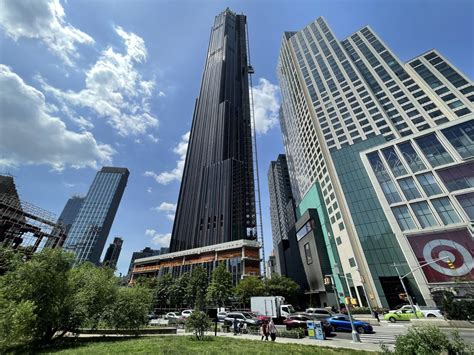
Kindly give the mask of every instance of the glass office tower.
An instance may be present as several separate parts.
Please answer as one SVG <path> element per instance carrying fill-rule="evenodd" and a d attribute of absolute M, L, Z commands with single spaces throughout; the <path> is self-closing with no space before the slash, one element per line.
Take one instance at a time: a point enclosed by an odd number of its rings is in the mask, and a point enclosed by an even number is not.
<path fill-rule="evenodd" d="M 66 237 L 71 228 L 74 221 L 83 203 L 85 198 L 77 196 L 74 196 L 68 200 L 58 220 L 58 223 L 61 223 L 65 228 Z"/>
<path fill-rule="evenodd" d="M 113 241 L 109 246 L 104 257 L 103 263 L 102 264 L 109 267 L 113 269 L 115 269 L 119 258 L 123 243 L 123 239 L 119 237 L 115 237 Z"/>
<path fill-rule="evenodd" d="M 256 240 L 256 217 L 252 149 L 252 136 L 249 97 L 249 72 L 251 72 L 247 56 L 247 39 L 246 16 L 236 14 L 227 9 L 216 17 L 211 32 L 208 51 L 199 96 L 196 101 L 189 143 L 178 201 L 170 245 L 170 251 L 175 252 L 243 239 Z"/>
<path fill-rule="evenodd" d="M 472 260 L 473 248 L 469 213 L 473 186 L 468 184 L 458 196 L 447 187 L 439 186 L 442 200 L 433 202 L 423 187 L 441 182 L 442 177 L 437 169 L 446 168 L 445 177 L 452 173 L 448 166 L 462 166 L 461 171 L 449 181 L 473 180 L 474 170 L 471 165 L 473 137 L 473 83 L 436 51 L 430 51 L 406 63 L 401 62 L 369 27 L 365 27 L 342 41 L 338 41 L 322 17 L 300 31 L 284 33 L 277 70 L 283 97 L 281 123 L 298 218 L 315 205 L 328 217 L 322 232 L 327 245 L 337 246 L 328 250 L 329 258 L 340 261 L 331 263 L 332 272 L 339 294 L 349 294 L 363 304 L 369 301 L 373 305 L 392 307 L 401 302 L 402 288 L 393 264 L 398 262 L 402 274 L 408 273 L 425 264 L 419 250 L 439 245 L 435 252 L 443 251 L 457 257 L 460 267 Z M 433 292 L 440 288 L 449 288 L 455 281 L 452 277 L 440 283 L 426 274 L 435 269 L 444 270 L 447 266 L 441 261 L 412 273 L 406 280 L 409 292 L 420 304 L 433 302 Z M 432 231 L 432 237 L 424 239 L 411 237 L 417 231 Z M 452 218 L 450 238 L 436 234 L 447 229 L 448 223 L 442 220 Z M 469 283 L 474 277 L 471 270 L 461 276 Z M 418 173 L 430 173 L 418 178 Z"/>
<path fill-rule="evenodd" d="M 97 174 L 72 225 L 66 240 L 64 248 L 75 253 L 76 258 L 76 262 L 90 261 L 96 264 L 98 264 L 119 205 L 128 180 L 129 172 L 127 168 L 107 167 L 103 167 Z"/>

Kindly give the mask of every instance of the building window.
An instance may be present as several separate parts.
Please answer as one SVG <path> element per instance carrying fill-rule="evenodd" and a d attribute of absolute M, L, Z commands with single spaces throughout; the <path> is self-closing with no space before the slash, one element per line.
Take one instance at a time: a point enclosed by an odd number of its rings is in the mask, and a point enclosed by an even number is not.
<path fill-rule="evenodd" d="M 351 258 L 348 259 L 349 263 L 351 267 L 355 267 L 356 266 L 355 259 L 351 257 Z"/>
<path fill-rule="evenodd" d="M 396 177 L 407 174 L 407 172 L 400 160 L 393 147 L 387 147 L 389 148 L 382 149 L 382 153 L 387 161 L 388 164 L 390 168 L 395 176 Z"/>
<path fill-rule="evenodd" d="M 454 209 L 448 197 L 444 197 L 432 201 L 433 206 L 441 219 L 444 225 L 447 225 L 457 223 L 461 221 L 458 215 Z"/>
<path fill-rule="evenodd" d="M 415 139 L 416 142 L 425 155 L 430 164 L 434 167 L 453 162 L 453 160 L 449 154 L 439 141 L 435 134 L 430 134 L 425 136 Z"/>
<path fill-rule="evenodd" d="M 474 156 L 474 120 L 472 120 L 455 126 L 444 129 L 442 132 L 460 155 L 462 158 L 466 159 Z"/>
<path fill-rule="evenodd" d="M 311 219 L 305 223 L 296 233 L 297 239 L 298 240 L 302 239 L 302 238 L 314 229 L 315 229 L 315 225 L 313 220 Z"/>
<path fill-rule="evenodd" d="M 410 200 L 422 197 L 418 190 L 412 177 L 407 177 L 409 178 L 402 179 L 398 181 L 399 184 L 407 200 Z"/>
<path fill-rule="evenodd" d="M 469 193 L 464 195 L 460 195 L 456 196 L 457 199 L 461 206 L 468 216 L 471 221 L 473 221 L 474 219 L 474 191 L 473 193 Z"/>
<path fill-rule="evenodd" d="M 308 243 L 304 244 L 304 248 L 306 261 L 307 265 L 311 265 L 313 262 L 311 250 L 310 245 L 311 244 Z"/>
<path fill-rule="evenodd" d="M 336 244 L 338 245 L 342 244 L 342 241 L 340 237 L 337 237 L 336 240 Z"/>
<path fill-rule="evenodd" d="M 422 160 L 420 158 L 410 142 L 408 141 L 409 142 L 402 143 L 398 145 L 398 147 L 401 151 L 402 155 L 412 171 L 417 172 L 426 169 L 426 167 Z"/>
<path fill-rule="evenodd" d="M 407 207 L 408 206 L 398 206 L 400 207 L 396 207 L 392 208 L 392 212 L 393 212 L 399 226 L 402 231 L 414 229 L 416 228 L 416 226 L 411 216 Z"/>
<path fill-rule="evenodd" d="M 416 176 L 417 179 L 427 196 L 431 196 L 442 193 L 442 191 L 437 182 L 433 174 L 429 172 L 430 173 L 421 174 Z"/>
<path fill-rule="evenodd" d="M 422 228 L 424 228 L 438 225 L 431 211 L 427 202 L 423 201 L 424 202 L 420 202 L 412 204 L 411 205 L 412 209 L 420 224 Z"/>
<path fill-rule="evenodd" d="M 451 167 L 437 171 L 439 175 L 443 181 L 450 192 L 456 191 L 468 188 L 474 187 L 474 162 L 471 162 L 464 164 L 453 167 Z"/>
<path fill-rule="evenodd" d="M 394 184 L 385 168 L 385 167 L 380 157 L 376 151 L 367 155 L 368 158 L 373 170 L 380 185 L 389 203 L 400 202 L 401 198 Z"/>

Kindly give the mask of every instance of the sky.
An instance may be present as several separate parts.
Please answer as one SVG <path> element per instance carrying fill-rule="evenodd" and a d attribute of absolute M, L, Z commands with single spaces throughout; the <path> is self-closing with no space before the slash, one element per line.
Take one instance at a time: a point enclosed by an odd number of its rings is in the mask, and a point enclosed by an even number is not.
<path fill-rule="evenodd" d="M 370 26 L 403 62 L 434 47 L 471 79 L 474 75 L 474 2 L 467 0 L 437 1 L 393 0 L 312 0 L 259 0 L 221 1 L 175 0 L 162 1 L 140 0 L 79 0 L 71 1 L 49 0 L 0 0 L 0 172 L 13 175 L 22 199 L 59 215 L 71 195 L 85 195 L 97 171 L 102 166 L 128 167 L 130 177 L 104 251 L 116 235 L 125 240 L 116 271 L 126 274 L 132 253 L 147 247 L 158 248 L 169 243 L 196 96 L 199 90 L 211 28 L 215 16 L 226 8 L 247 15 L 251 58 L 255 73 L 253 77 L 265 251 L 267 257 L 272 250 L 267 173 L 270 162 L 284 151 L 277 113 L 281 100 L 276 73 L 276 65 L 283 31 L 298 31 L 322 15 L 340 41 L 365 25 Z"/>

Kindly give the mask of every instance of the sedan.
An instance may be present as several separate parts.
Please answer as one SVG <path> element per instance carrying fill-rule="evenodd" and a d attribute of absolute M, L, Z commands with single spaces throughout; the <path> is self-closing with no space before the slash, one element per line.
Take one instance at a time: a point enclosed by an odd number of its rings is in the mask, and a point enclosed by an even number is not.
<path fill-rule="evenodd" d="M 351 331 L 352 329 L 350 320 L 349 316 L 342 314 L 338 314 L 328 319 L 331 326 L 333 327 L 334 331 L 340 330 Z M 372 333 L 374 328 L 368 323 L 353 319 L 354 328 L 357 332 L 361 334 L 368 333 Z"/>
<path fill-rule="evenodd" d="M 193 310 L 191 310 L 187 309 L 189 310 L 184 310 L 181 312 L 181 316 L 185 318 L 187 318 L 192 314 Z"/>
<path fill-rule="evenodd" d="M 164 317 L 164 318 L 169 320 L 170 319 L 178 319 L 182 317 L 178 314 L 180 313 L 174 312 L 168 312 Z"/>
<path fill-rule="evenodd" d="M 228 313 L 229 312 L 222 311 L 224 312 L 219 312 L 217 313 L 217 317 L 219 322 L 224 322 L 226 317 Z"/>
<path fill-rule="evenodd" d="M 233 324 L 235 318 L 236 319 L 242 323 L 246 323 L 250 325 L 260 325 L 262 322 L 256 318 L 253 317 L 251 313 L 247 312 L 230 312 L 232 313 L 228 313 L 225 319 L 225 323 L 228 324 Z"/>
<path fill-rule="evenodd" d="M 410 309 L 405 309 L 401 310 L 395 311 L 390 311 L 384 315 L 384 319 L 394 323 L 398 321 L 408 321 L 413 318 L 415 318 L 415 313 Z M 416 316 L 419 318 L 424 318 L 424 314 L 420 311 L 416 311 Z"/>

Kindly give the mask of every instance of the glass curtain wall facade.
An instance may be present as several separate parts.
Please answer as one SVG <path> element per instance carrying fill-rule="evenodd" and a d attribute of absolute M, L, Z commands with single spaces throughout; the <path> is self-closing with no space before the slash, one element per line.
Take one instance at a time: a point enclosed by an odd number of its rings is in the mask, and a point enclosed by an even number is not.
<path fill-rule="evenodd" d="M 64 246 L 66 250 L 74 252 L 77 263 L 88 261 L 98 264 L 114 219 L 127 183 L 129 172 L 127 168 L 103 167 L 96 175 L 72 226 Z"/>
<path fill-rule="evenodd" d="M 104 257 L 104 259 L 102 264 L 109 267 L 113 269 L 115 269 L 119 258 L 123 243 L 123 239 L 119 238 L 120 237 L 115 237 L 113 241 L 109 246 Z"/>
<path fill-rule="evenodd" d="M 363 292 L 374 305 L 393 306 L 400 301 L 396 293 L 401 287 L 392 263 L 407 263 L 407 254 L 397 239 L 390 220 L 384 212 L 380 200 L 361 155 L 365 151 L 387 142 L 414 135 L 420 135 L 421 144 L 434 164 L 447 164 L 450 158 L 443 150 L 443 146 L 428 137 L 423 138 L 423 133 L 454 121 L 471 117 L 472 107 L 472 82 L 435 51 L 431 51 L 407 63 L 402 63 L 369 27 L 365 27 L 342 41 L 337 40 L 323 18 L 319 18 L 302 30 L 284 33 L 277 70 L 283 97 L 282 131 L 291 179 L 296 185 L 294 189 L 296 202 L 300 201 L 316 182 L 320 185 L 330 223 L 330 235 L 339 242 L 337 250 L 340 256 L 342 269 L 339 274 L 344 275 L 348 285 L 354 290 L 352 296 L 361 300 Z M 408 196 L 415 198 L 419 193 L 415 181 L 407 177 L 397 189 L 386 170 L 390 169 L 397 177 L 406 175 L 407 167 L 401 164 L 400 152 L 388 147 L 377 157 L 367 157 L 371 164 L 379 167 L 374 177 L 387 199 L 394 203 Z M 420 304 L 431 301 L 430 291 L 412 276 L 407 282 L 410 292 Z M 412 145 L 406 144 L 402 147 L 406 155 L 414 157 L 408 163 L 420 171 L 427 162 L 417 159 Z M 454 141 L 459 142 L 467 139 L 465 134 L 453 129 Z M 426 207 L 422 203 L 418 210 L 426 216 Z M 463 144 L 457 143 L 462 151 L 469 151 Z M 404 265 L 401 272 L 410 272 L 409 266 Z M 402 216 L 406 213 L 402 207 L 396 212 Z M 425 184 L 430 185 L 431 178 L 427 175 Z"/>
<path fill-rule="evenodd" d="M 64 225 L 65 229 L 66 237 L 83 203 L 85 198 L 77 196 L 74 196 L 68 200 L 58 220 L 58 222 Z"/>
<path fill-rule="evenodd" d="M 250 114 L 249 95 L 246 16 L 238 15 L 227 9 L 216 17 L 212 28 L 207 56 L 199 96 L 196 101 L 189 143 L 178 201 L 170 245 L 170 252 L 179 251 L 243 239 L 256 239 L 256 217 L 252 149 L 252 136 Z"/>
<path fill-rule="evenodd" d="M 284 154 L 280 154 L 276 161 L 271 161 L 267 176 L 268 176 L 268 182 L 270 198 L 270 213 L 272 230 L 273 248 L 275 254 L 276 264 L 276 272 L 282 275 L 282 269 L 281 265 L 284 260 L 280 260 L 280 256 L 278 252 L 279 244 L 284 240 L 288 240 L 288 235 L 290 231 L 294 226 L 294 219 L 287 215 L 291 213 L 295 214 L 295 211 L 288 211 L 287 206 L 293 198 L 291 188 L 286 157 Z"/>

